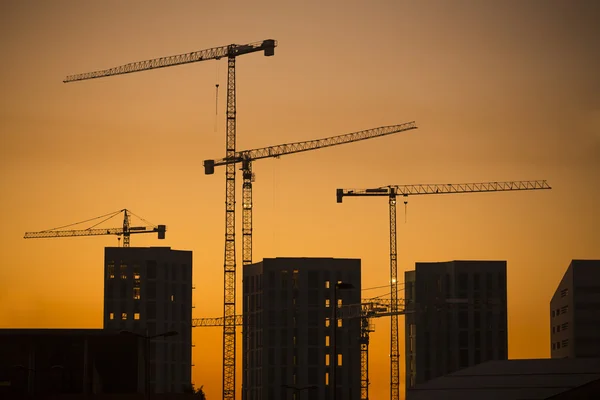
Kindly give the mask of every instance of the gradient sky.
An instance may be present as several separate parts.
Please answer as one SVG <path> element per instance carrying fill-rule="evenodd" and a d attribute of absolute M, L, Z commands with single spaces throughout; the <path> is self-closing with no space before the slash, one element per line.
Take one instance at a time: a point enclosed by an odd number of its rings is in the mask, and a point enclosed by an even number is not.
<path fill-rule="evenodd" d="M 56 227 L 126 208 L 154 223 L 168 225 L 167 239 L 159 242 L 153 235 L 132 236 L 132 246 L 163 246 L 194 251 L 194 318 L 222 315 L 224 231 L 224 169 L 205 177 L 201 161 L 224 156 L 226 61 L 221 60 L 69 84 L 61 83 L 67 75 L 112 67 L 130 62 L 236 43 L 240 44 L 272 38 L 280 42 L 273 58 L 254 53 L 237 59 L 238 150 L 346 133 L 415 120 L 420 129 L 384 138 L 254 163 L 254 260 L 280 256 L 321 256 L 362 258 L 363 288 L 389 284 L 389 264 L 387 199 L 346 198 L 342 205 L 335 202 L 335 188 L 361 188 L 395 184 L 444 183 L 547 179 L 553 191 L 409 197 L 406 223 L 403 206 L 398 208 L 399 271 L 414 269 L 414 262 L 462 259 L 499 259 L 508 261 L 509 358 L 550 357 L 548 302 L 571 259 L 600 258 L 600 51 L 600 8 L 596 1 L 281 1 L 227 2 L 89 1 L 15 1 L 0 2 L 0 215 L 3 226 L 0 236 L 4 262 L 0 270 L 0 327 L 102 327 L 103 247 L 117 245 L 116 237 L 23 240 L 23 233 Z M 221 396 L 221 329 L 200 327 L 194 331 L 194 382 L 212 399 Z M 371 398 L 389 397 L 389 321 L 381 318 L 371 338 Z M 385 290 L 369 290 L 362 297 L 386 294 Z M 222 85 L 216 110 L 215 83 Z M 241 270 L 241 245 L 238 241 L 238 265 Z"/>

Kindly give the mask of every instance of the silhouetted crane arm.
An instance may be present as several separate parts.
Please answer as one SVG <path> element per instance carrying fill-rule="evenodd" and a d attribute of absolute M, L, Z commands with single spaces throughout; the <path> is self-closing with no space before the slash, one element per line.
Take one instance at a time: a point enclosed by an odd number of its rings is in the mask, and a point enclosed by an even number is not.
<path fill-rule="evenodd" d="M 166 225 L 161 225 L 137 226 L 131 227 L 129 221 L 130 221 L 129 214 L 135 215 L 129 210 L 123 209 L 113 213 L 93 218 L 88 220 L 51 229 L 35 232 L 27 232 L 23 235 L 25 239 L 40 238 L 53 238 L 83 236 L 112 235 L 124 236 L 123 247 L 129 247 L 129 237 L 131 234 L 144 233 L 158 233 L 158 239 L 165 239 Z M 117 215 L 122 212 L 124 214 L 122 227 L 116 228 L 97 228 L 96 226 Z M 104 219 L 103 220 L 86 229 L 61 229 L 101 219 Z M 142 218 L 138 217 L 146 223 L 149 223 Z"/>
<path fill-rule="evenodd" d="M 362 189 L 337 189 L 337 202 L 341 204 L 343 196 L 382 196 L 397 195 L 402 196 L 432 194 L 467 193 L 482 192 L 492 192 L 522 190 L 530 190 L 551 189 L 546 180 L 535 180 L 533 181 L 518 181 L 496 182 L 471 183 L 455 184 L 428 184 L 406 185 L 393 185 L 376 188 Z"/>
<path fill-rule="evenodd" d="M 223 317 L 216 317 L 214 318 L 196 318 L 192 319 L 192 327 L 209 327 L 220 326 L 220 327 L 224 326 L 224 322 L 225 318 Z M 235 315 L 235 325 L 241 327 L 243 323 L 243 315 Z"/>
<path fill-rule="evenodd" d="M 101 228 L 77 230 L 53 230 L 34 232 L 26 232 L 24 236 L 25 239 L 38 238 L 54 238 L 63 237 L 84 236 L 107 235 L 123 235 L 124 231 L 122 227 L 118 228 L 111 228 L 105 229 Z M 160 226 L 156 227 L 149 227 L 142 226 L 138 227 L 129 227 L 129 234 L 158 232 L 161 231 Z M 166 229 L 162 229 L 163 233 Z"/>
<path fill-rule="evenodd" d="M 252 161 L 265 158 L 276 157 L 328 147 L 384 136 L 417 128 L 416 123 L 413 121 L 408 123 L 397 125 L 386 126 L 320 139 L 278 145 L 255 149 L 237 152 L 234 158 L 225 158 L 218 160 L 204 160 L 205 174 L 213 174 L 215 166 L 225 165 L 245 161 Z"/>
<path fill-rule="evenodd" d="M 124 74 L 154 69 L 180 65 L 196 62 L 210 60 L 217 60 L 223 57 L 234 57 L 241 55 L 259 51 L 264 51 L 266 55 L 270 55 L 278 44 L 275 40 L 269 39 L 263 41 L 251 43 L 243 45 L 234 45 L 222 46 L 193 52 L 130 63 L 116 67 L 92 72 L 67 76 L 63 82 L 67 83 L 71 82 Z"/>

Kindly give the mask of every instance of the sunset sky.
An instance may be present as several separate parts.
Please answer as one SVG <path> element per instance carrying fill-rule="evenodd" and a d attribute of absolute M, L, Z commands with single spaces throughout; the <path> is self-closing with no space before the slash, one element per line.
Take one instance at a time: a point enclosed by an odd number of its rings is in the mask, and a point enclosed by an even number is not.
<path fill-rule="evenodd" d="M 547 191 L 412 197 L 398 208 L 398 257 L 401 274 L 418 262 L 476 258 L 508 261 L 509 358 L 549 358 L 549 301 L 571 259 L 600 259 L 600 3 L 593 1 L 250 1 L 133 1 L 0 1 L 0 201 L 2 264 L 0 268 L 0 328 L 101 328 L 104 247 L 118 245 L 115 236 L 24 240 L 23 232 L 49 229 L 126 208 L 156 224 L 167 224 L 167 239 L 159 242 L 153 234 L 132 236 L 132 246 L 165 246 L 194 252 L 194 317 L 222 316 L 225 182 L 223 166 L 213 175 L 204 175 L 202 160 L 224 157 L 227 63 L 225 59 L 67 84 L 61 82 L 67 75 L 93 71 L 132 62 L 231 44 L 241 44 L 273 38 L 279 42 L 273 57 L 251 54 L 237 58 L 237 150 L 336 135 L 415 120 L 419 129 L 353 144 L 254 163 L 254 261 L 273 256 L 362 258 L 363 289 L 389 284 L 389 239 L 387 198 L 345 198 L 343 205 L 335 202 L 335 188 L 364 188 L 394 184 L 449 183 L 546 179 L 553 189 Z M 221 328 L 194 329 L 194 384 L 203 386 L 209 400 L 221 397 Z M 389 397 L 389 320 L 381 318 L 370 338 L 370 397 Z M 363 291 L 364 298 L 388 293 L 382 289 Z M 238 240 L 238 266 L 241 283 L 241 244 Z M 217 108 L 215 85 L 220 84 Z"/>

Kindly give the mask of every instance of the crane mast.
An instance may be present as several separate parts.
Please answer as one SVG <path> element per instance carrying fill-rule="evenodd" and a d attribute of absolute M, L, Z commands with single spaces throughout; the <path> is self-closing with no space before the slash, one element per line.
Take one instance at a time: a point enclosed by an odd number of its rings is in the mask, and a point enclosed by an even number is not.
<path fill-rule="evenodd" d="M 446 184 L 393 185 L 378 188 L 360 189 L 337 189 L 336 194 L 337 200 L 340 204 L 345 196 L 387 196 L 389 205 L 390 255 L 390 285 L 392 300 L 391 304 L 390 349 L 390 400 L 400 400 L 400 378 L 398 326 L 398 298 L 397 294 L 398 286 L 397 261 L 396 209 L 396 200 L 397 194 L 406 197 L 410 195 L 474 193 L 509 191 L 540 190 L 551 188 L 545 180 L 531 181 L 486 182 L 480 183 Z"/>
<path fill-rule="evenodd" d="M 237 56 L 263 51 L 265 56 L 273 56 L 277 42 L 272 39 L 241 45 L 232 44 L 183 54 L 130 63 L 120 66 L 103 70 L 68 76 L 62 81 L 66 83 L 168 67 L 209 60 L 217 60 L 227 56 L 228 66 L 226 128 L 226 157 L 234 157 L 236 150 L 236 108 L 235 79 L 235 62 Z M 235 231 L 235 165 L 227 165 L 226 172 L 225 247 L 224 252 L 224 314 L 225 322 L 223 328 L 223 399 L 230 400 L 235 400 L 235 363 L 236 359 L 235 328 L 235 300 L 236 296 L 235 277 L 236 270 Z"/>

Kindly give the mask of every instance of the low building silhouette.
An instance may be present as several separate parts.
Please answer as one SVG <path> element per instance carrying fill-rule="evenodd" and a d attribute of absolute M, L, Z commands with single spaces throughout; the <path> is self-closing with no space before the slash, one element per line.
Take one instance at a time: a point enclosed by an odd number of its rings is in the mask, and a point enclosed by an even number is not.
<path fill-rule="evenodd" d="M 407 390 L 406 395 L 406 400 L 526 400 L 553 400 L 596 399 L 600 398 L 600 358 L 566 358 L 564 359 L 531 359 L 490 361 L 443 376 L 436 378 Z"/>
<path fill-rule="evenodd" d="M 143 393 L 144 382 L 143 367 L 144 351 L 143 340 L 135 336 L 109 332 L 99 329 L 1 329 L 0 334 L 0 399 L 28 397 L 38 397 L 54 395 L 113 394 L 128 394 Z"/>

